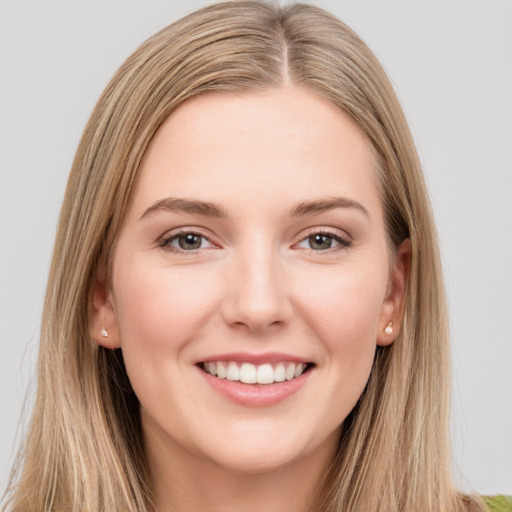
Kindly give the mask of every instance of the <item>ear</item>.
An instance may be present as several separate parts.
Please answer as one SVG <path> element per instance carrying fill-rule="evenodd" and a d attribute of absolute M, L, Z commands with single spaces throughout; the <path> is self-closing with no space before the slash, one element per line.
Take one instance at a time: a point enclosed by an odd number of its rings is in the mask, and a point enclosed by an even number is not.
<path fill-rule="evenodd" d="M 90 299 L 89 322 L 89 329 L 90 335 L 94 342 L 106 348 L 111 349 L 120 348 L 121 344 L 115 311 L 112 291 L 107 282 L 107 265 L 102 257 L 98 266 L 91 291 Z"/>
<path fill-rule="evenodd" d="M 387 294 L 382 307 L 379 329 L 377 336 L 377 345 L 382 346 L 386 346 L 392 343 L 398 336 L 404 312 L 408 278 L 409 278 L 411 255 L 411 246 L 410 239 L 407 239 L 402 242 L 397 251 L 389 279 Z"/>

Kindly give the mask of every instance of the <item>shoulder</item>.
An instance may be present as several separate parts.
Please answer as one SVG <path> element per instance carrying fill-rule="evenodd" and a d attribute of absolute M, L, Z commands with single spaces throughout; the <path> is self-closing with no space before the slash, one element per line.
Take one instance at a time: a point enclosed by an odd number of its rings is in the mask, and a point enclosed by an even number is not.
<path fill-rule="evenodd" d="M 512 512 L 512 497 L 508 496 L 500 495 L 490 497 L 482 497 L 490 512 Z"/>

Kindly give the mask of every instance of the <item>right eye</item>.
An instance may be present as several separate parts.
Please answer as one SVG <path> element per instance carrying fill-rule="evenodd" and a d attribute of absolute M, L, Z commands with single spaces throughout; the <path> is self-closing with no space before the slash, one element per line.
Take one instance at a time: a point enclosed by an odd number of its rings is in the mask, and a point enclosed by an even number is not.
<path fill-rule="evenodd" d="M 194 252 L 204 248 L 213 247 L 212 242 L 204 236 L 199 233 L 190 231 L 190 232 L 171 233 L 160 241 L 160 246 L 167 249 L 179 252 Z"/>

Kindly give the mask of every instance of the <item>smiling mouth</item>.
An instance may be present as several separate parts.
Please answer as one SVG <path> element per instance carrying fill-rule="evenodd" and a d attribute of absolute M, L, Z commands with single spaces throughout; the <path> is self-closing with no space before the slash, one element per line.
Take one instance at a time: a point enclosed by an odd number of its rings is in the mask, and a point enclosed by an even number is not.
<path fill-rule="evenodd" d="M 289 362 L 267 363 L 259 365 L 255 365 L 247 362 L 241 363 L 233 361 L 210 361 L 197 364 L 204 372 L 221 379 L 249 384 L 258 384 L 265 385 L 294 380 L 302 375 L 314 367 L 314 363 L 299 363 Z"/>

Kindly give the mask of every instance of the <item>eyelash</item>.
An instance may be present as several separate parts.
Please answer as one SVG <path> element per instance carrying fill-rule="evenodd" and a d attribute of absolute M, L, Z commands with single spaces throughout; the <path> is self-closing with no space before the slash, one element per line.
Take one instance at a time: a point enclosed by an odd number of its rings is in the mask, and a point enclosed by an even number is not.
<path fill-rule="evenodd" d="M 197 249 L 191 250 L 181 249 L 173 246 L 170 244 L 174 241 L 179 241 L 179 238 L 189 235 L 195 236 L 207 241 L 213 246 L 217 245 L 211 241 L 210 237 L 201 232 L 197 230 L 191 229 L 182 229 L 176 233 L 176 231 L 169 233 L 165 235 L 159 240 L 158 245 L 162 248 L 171 252 L 195 254 L 202 249 L 201 247 Z"/>
<path fill-rule="evenodd" d="M 300 244 L 317 235 L 321 235 L 330 238 L 339 244 L 339 246 L 331 247 L 322 250 L 310 248 L 306 248 L 309 252 L 316 254 L 325 253 L 329 253 L 348 248 L 352 245 L 352 239 L 347 235 L 343 235 L 330 229 L 322 228 L 311 229 L 311 230 L 296 243 L 292 246 L 295 248 Z M 207 241 L 212 246 L 218 246 L 213 242 L 209 236 L 197 230 L 191 229 L 183 229 L 178 232 L 174 231 L 163 236 L 158 242 L 159 247 L 172 252 L 184 254 L 196 254 L 204 247 L 200 247 L 196 249 L 188 250 L 181 248 L 174 247 L 171 243 L 175 241 L 179 241 L 180 237 L 190 235 L 195 236 Z"/>
<path fill-rule="evenodd" d="M 322 250 L 318 250 L 311 248 L 305 248 L 311 252 L 309 253 L 318 254 L 323 254 L 330 253 L 349 248 L 353 242 L 349 235 L 345 234 L 341 234 L 338 230 L 334 230 L 326 228 L 312 228 L 294 247 L 298 246 L 299 244 L 308 240 L 317 235 L 321 235 L 329 238 L 333 240 L 339 244 L 339 246 L 332 247 Z"/>

